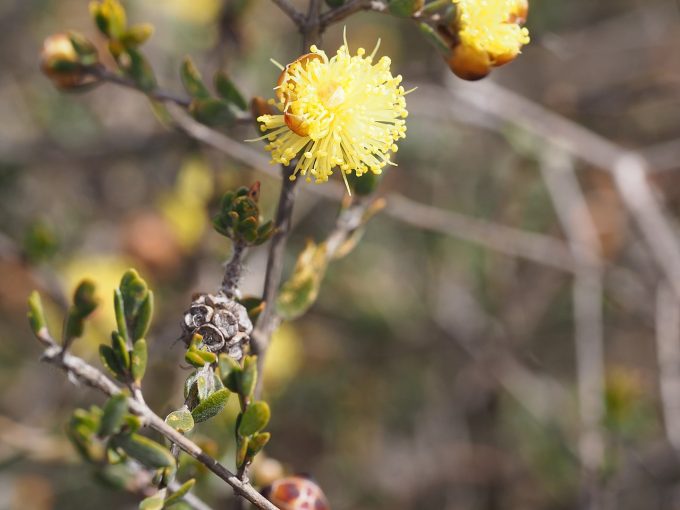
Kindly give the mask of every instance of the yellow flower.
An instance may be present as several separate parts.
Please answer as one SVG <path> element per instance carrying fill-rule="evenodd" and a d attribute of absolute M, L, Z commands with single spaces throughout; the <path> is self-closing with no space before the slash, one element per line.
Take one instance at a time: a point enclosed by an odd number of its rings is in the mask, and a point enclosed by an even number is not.
<path fill-rule="evenodd" d="M 459 43 L 453 50 L 450 62 L 451 67 L 457 75 L 467 79 L 479 79 L 489 73 L 491 67 L 499 66 L 511 61 L 520 53 L 522 46 L 529 43 L 530 39 L 528 29 L 521 26 L 526 19 L 528 8 L 528 0 L 453 0 L 458 9 L 456 19 Z"/>
<path fill-rule="evenodd" d="M 365 56 L 365 50 L 360 47 L 352 57 L 346 41 L 330 59 L 323 51 L 311 46 L 311 53 L 301 56 L 283 69 L 275 90 L 278 101 L 270 100 L 283 113 L 275 115 L 262 115 L 257 119 L 263 132 L 267 133 L 261 138 L 269 141 L 265 148 L 272 153 L 272 163 L 289 164 L 296 156 L 300 156 L 290 179 L 295 179 L 298 174 L 306 175 L 308 181 L 324 182 L 332 175 L 334 167 L 340 168 L 342 175 L 353 172 L 360 176 L 369 171 L 379 174 L 387 164 L 395 165 L 390 161 L 391 152 L 397 152 L 396 140 L 405 137 L 405 118 L 407 114 L 404 88 L 400 85 L 402 76 L 393 77 L 390 71 L 390 58 L 384 57 L 372 64 L 378 45 L 371 55 Z"/>

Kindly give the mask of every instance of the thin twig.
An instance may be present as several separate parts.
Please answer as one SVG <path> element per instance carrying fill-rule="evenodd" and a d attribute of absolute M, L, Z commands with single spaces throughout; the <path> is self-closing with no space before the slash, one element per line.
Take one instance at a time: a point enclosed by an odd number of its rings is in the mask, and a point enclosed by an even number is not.
<path fill-rule="evenodd" d="M 98 64 L 87 69 L 93 76 L 107 82 L 117 84 L 122 86 L 128 88 L 142 92 L 151 98 L 163 102 L 171 102 L 188 109 L 191 103 L 191 98 L 185 96 L 181 96 L 158 89 L 154 89 L 149 91 L 144 91 L 140 90 L 138 85 L 133 81 L 115 72 L 111 71 L 102 65 Z"/>
<path fill-rule="evenodd" d="M 238 241 L 233 241 L 233 252 L 230 260 L 226 265 L 223 280 L 221 286 L 220 291 L 230 298 L 238 297 L 238 287 L 243 268 L 242 260 L 245 250 L 245 244 Z"/>
<path fill-rule="evenodd" d="M 657 199 L 649 181 L 649 165 L 638 153 L 625 149 L 596 133 L 492 82 L 476 83 L 474 87 L 451 79 L 449 90 L 458 101 L 471 105 L 490 116 L 521 127 L 540 139 L 548 141 L 576 158 L 608 171 L 613 175 L 618 189 L 625 205 L 641 231 L 650 250 L 676 295 L 680 300 L 680 245 L 671 223 Z"/>
<path fill-rule="evenodd" d="M 383 1 L 379 0 L 350 0 L 341 6 L 327 12 L 320 17 L 320 25 L 323 29 L 348 17 L 357 12 L 364 10 L 368 10 L 378 12 L 386 12 L 388 8 L 387 4 Z"/>
<path fill-rule="evenodd" d="M 278 6 L 298 27 L 303 27 L 306 20 L 304 14 L 298 10 L 291 4 L 289 0 L 272 0 L 272 2 Z"/>
<path fill-rule="evenodd" d="M 552 149 L 545 152 L 541 166 L 542 174 L 559 219 L 568 237 L 570 246 L 577 263 L 572 290 L 574 315 L 577 379 L 581 428 L 579 438 L 579 453 L 583 470 L 583 481 L 588 508 L 600 508 L 601 490 L 597 481 L 604 459 L 604 434 L 602 428 L 604 416 L 604 386 L 605 372 L 602 306 L 603 298 L 603 281 L 602 266 L 599 255 L 600 248 L 598 235 L 585 198 L 578 182 L 571 158 L 558 150 Z"/>
<path fill-rule="evenodd" d="M 235 493 L 245 498 L 258 508 L 264 510 L 278 510 L 275 506 L 267 500 L 248 483 L 242 481 L 216 460 L 203 452 L 199 446 L 168 425 L 145 404 L 133 398 L 128 398 L 128 406 L 131 412 L 141 417 L 144 423 L 164 436 L 206 467 L 232 487 Z M 46 348 L 41 359 L 60 368 L 69 374 L 69 379 L 75 379 L 110 396 L 119 394 L 121 390 L 118 386 L 99 370 L 81 359 L 68 353 L 62 353 L 61 347 L 57 345 L 44 329 L 39 334 L 39 338 Z"/>
<path fill-rule="evenodd" d="M 276 296 L 278 292 L 278 288 L 282 278 L 286 243 L 292 222 L 292 215 L 294 204 L 295 191 L 297 180 L 289 180 L 293 167 L 284 167 L 281 168 L 283 175 L 277 211 L 274 222 L 276 230 L 270 242 L 269 253 L 267 261 L 262 299 L 265 304 L 265 308 L 258 320 L 257 325 L 251 336 L 251 347 L 258 358 L 258 370 L 261 374 L 271 337 L 278 324 L 277 315 L 275 309 Z M 259 377 L 255 393 L 255 399 L 260 396 L 263 378 Z"/>
<path fill-rule="evenodd" d="M 666 436 L 675 449 L 680 451 L 680 303 L 667 284 L 663 283 L 658 287 L 656 303 L 656 333 L 661 399 Z"/>

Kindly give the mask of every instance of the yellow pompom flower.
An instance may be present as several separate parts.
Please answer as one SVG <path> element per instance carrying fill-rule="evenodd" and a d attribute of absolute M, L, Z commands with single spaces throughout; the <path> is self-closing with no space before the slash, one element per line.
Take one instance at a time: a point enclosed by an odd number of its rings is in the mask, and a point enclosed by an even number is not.
<path fill-rule="evenodd" d="M 331 59 L 321 50 L 312 45 L 311 53 L 301 56 L 283 69 L 275 90 L 278 101 L 270 100 L 282 114 L 267 114 L 257 118 L 268 142 L 265 148 L 272 153 L 272 162 L 288 165 L 299 155 L 291 180 L 299 174 L 307 176 L 307 181 L 325 182 L 332 174 L 334 168 L 338 167 L 343 175 L 354 172 L 359 176 L 369 171 L 379 174 L 387 164 L 395 165 L 390 159 L 391 153 L 397 151 L 396 140 L 405 137 L 406 128 L 404 119 L 407 115 L 404 89 L 400 84 L 403 77 L 391 75 L 389 57 L 383 57 L 374 64 L 373 59 L 379 46 L 367 57 L 364 48 L 359 48 L 355 55 L 351 55 L 346 41 Z"/>
<path fill-rule="evenodd" d="M 529 30 L 521 25 L 525 22 L 528 10 L 528 0 L 452 0 L 457 6 L 456 22 L 459 42 L 454 48 L 449 62 L 453 71 L 459 76 L 466 79 L 478 79 L 485 76 L 491 69 L 511 61 L 520 53 L 522 46 L 530 42 Z"/>

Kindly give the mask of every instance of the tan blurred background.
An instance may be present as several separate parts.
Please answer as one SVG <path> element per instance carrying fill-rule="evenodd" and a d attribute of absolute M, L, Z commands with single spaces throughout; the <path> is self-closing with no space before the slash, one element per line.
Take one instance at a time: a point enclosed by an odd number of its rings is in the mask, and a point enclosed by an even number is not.
<path fill-rule="evenodd" d="M 458 82 L 411 22 L 376 13 L 361 13 L 345 21 L 350 45 L 372 48 L 377 37 L 407 86 L 420 88 L 409 96 L 408 135 L 383 182 L 380 193 L 398 193 L 429 208 L 394 208 L 372 220 L 360 245 L 350 256 L 332 265 L 315 307 L 304 317 L 281 327 L 268 361 L 265 393 L 272 406 L 272 440 L 266 452 L 292 472 L 311 473 L 326 490 L 334 509 L 569 509 L 583 506 L 584 423 L 604 449 L 594 477 L 604 504 L 620 509 L 671 509 L 680 507 L 680 464 L 673 453 L 673 392 L 661 399 L 660 381 L 680 367 L 661 373 L 657 355 L 680 347 L 674 297 L 664 299 L 665 274 L 655 259 L 655 240 L 640 234 L 638 220 L 603 163 L 598 135 L 647 157 L 672 241 L 676 243 L 680 141 L 680 5 L 666 0 L 532 1 L 528 24 L 533 40 L 517 60 L 475 85 Z M 75 28 L 100 43 L 84 0 L 3 0 L 0 4 L 0 414 L 0 509 L 135 509 L 139 498 L 107 487 L 77 457 L 63 432 L 72 409 L 102 400 L 94 391 L 72 386 L 59 372 L 38 362 L 40 351 L 25 321 L 27 294 L 36 287 L 46 296 L 52 326 L 58 330 L 63 299 L 83 275 L 96 279 L 105 301 L 74 351 L 96 363 L 96 348 L 112 330 L 111 292 L 126 267 L 137 267 L 157 293 L 157 314 L 152 327 L 148 400 L 160 415 L 181 405 L 182 349 L 176 344 L 180 316 L 194 291 L 216 289 L 230 244 L 211 230 L 208 220 L 224 190 L 261 179 L 264 216 L 271 218 L 280 183 L 159 123 L 143 95 L 106 84 L 84 94 L 60 93 L 38 71 L 42 39 L 54 32 Z M 298 54 L 301 40 L 289 20 L 267 0 L 255 0 L 237 17 L 229 0 L 127 0 L 129 18 L 153 23 L 157 30 L 145 49 L 163 88 L 180 92 L 179 63 L 189 53 L 206 76 L 225 67 L 246 94 L 269 97 L 278 72 L 268 59 L 287 62 Z M 321 240 L 333 224 L 339 204 L 316 196 L 303 182 L 297 203 L 287 269 L 308 238 Z M 232 457 L 231 412 L 196 432 L 228 461 Z M 589 425 L 578 383 L 606 375 L 605 410 Z M 245 292 L 260 293 L 267 248 L 259 247 L 248 254 Z M 216 508 L 225 508 L 231 496 L 229 488 L 206 475 L 196 491 Z M 584 251 L 597 261 L 574 279 L 573 256 Z M 322 46 L 332 53 L 342 40 L 342 23 L 329 29 Z M 567 155 L 550 144 L 572 143 L 575 124 L 588 130 Z M 238 141 L 254 137 L 254 128 L 244 125 L 227 133 Z M 604 372 L 595 356 L 602 341 Z"/>

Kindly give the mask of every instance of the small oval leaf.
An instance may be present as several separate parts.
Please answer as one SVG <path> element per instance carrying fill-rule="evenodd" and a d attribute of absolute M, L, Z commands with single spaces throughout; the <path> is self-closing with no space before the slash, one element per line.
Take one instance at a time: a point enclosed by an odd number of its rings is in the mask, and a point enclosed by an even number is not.
<path fill-rule="evenodd" d="M 179 488 L 166 498 L 164 502 L 166 506 L 171 505 L 179 501 L 192 489 L 195 484 L 196 480 L 194 479 L 190 479 L 179 487 Z"/>
<path fill-rule="evenodd" d="M 134 381 L 138 384 L 140 384 L 144 376 L 146 370 L 148 357 L 148 349 L 146 340 L 142 338 L 137 340 L 134 344 L 133 349 L 131 352 L 131 371 Z"/>
<path fill-rule="evenodd" d="M 207 420 L 215 416 L 221 412 L 227 403 L 230 393 L 227 389 L 222 389 L 213 393 L 208 397 L 197 405 L 191 412 L 195 423 L 199 423 Z"/>
<path fill-rule="evenodd" d="M 170 426 L 179 432 L 186 433 L 192 430 L 194 426 L 194 420 L 191 412 L 185 409 L 180 409 L 172 412 L 166 417 L 165 422 Z"/>
<path fill-rule="evenodd" d="M 160 444 L 146 437 L 136 434 L 122 435 L 113 437 L 113 444 L 121 448 L 130 456 L 134 458 L 147 467 L 155 469 L 157 468 L 172 467 L 175 465 L 175 459 L 169 450 Z"/>
<path fill-rule="evenodd" d="M 244 412 L 239 425 L 239 434 L 243 436 L 250 436 L 260 431 L 268 424 L 270 417 L 270 410 L 268 404 L 262 400 L 249 405 L 245 412 Z"/>
<path fill-rule="evenodd" d="M 120 394 L 112 396 L 106 403 L 103 408 L 103 412 L 100 423 L 98 433 L 100 437 L 109 436 L 119 431 L 122 424 L 128 408 L 126 395 L 120 393 Z"/>

